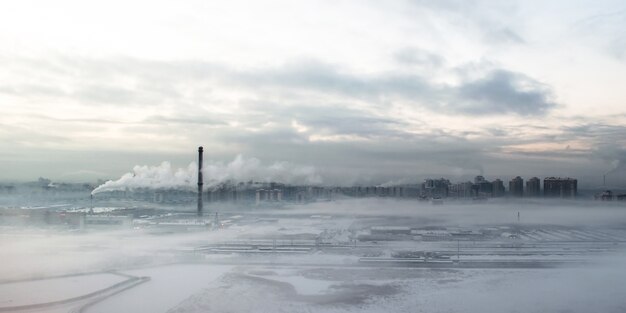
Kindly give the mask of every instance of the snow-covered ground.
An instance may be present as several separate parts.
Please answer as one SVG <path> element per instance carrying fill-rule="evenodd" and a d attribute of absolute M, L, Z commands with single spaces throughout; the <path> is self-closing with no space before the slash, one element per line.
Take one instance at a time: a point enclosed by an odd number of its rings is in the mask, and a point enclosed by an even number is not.
<path fill-rule="evenodd" d="M 0 307 L 9 307 L 45 303 L 63 300 L 77 297 L 97 291 L 101 290 L 127 279 L 127 277 L 106 273 L 96 274 L 61 277 L 52 279 L 48 279 L 16 282 L 0 284 Z"/>
<path fill-rule="evenodd" d="M 625 276 L 624 267 L 616 274 L 616 268 L 600 270 L 596 268 L 543 270 L 537 269 L 513 270 L 445 270 L 398 268 L 373 269 L 369 268 L 323 268 L 291 269 L 287 271 L 283 269 L 256 267 L 227 274 L 212 282 L 204 289 L 186 299 L 170 311 L 183 313 L 196 312 L 440 312 L 569 312 L 574 313 L 597 312 L 622 312 L 626 305 L 626 300 L 622 296 Z"/>
<path fill-rule="evenodd" d="M 621 294 L 626 287 L 626 211 L 615 208 L 555 207 L 523 205 L 501 207 L 495 204 L 427 206 L 416 202 L 377 199 L 316 203 L 273 210 L 221 213 L 229 223 L 225 228 L 215 231 L 158 231 L 158 226 L 128 230 L 72 232 L 47 229 L 3 227 L 0 233 L 0 307 L 47 301 L 86 294 L 126 278 L 109 274 L 102 274 L 17 282 L 10 281 L 89 272 L 112 271 L 151 279 L 145 282 L 93 304 L 85 312 L 432 312 L 625 312 L 626 304 Z M 367 263 L 358 261 L 364 257 L 393 259 L 401 255 L 418 255 L 426 252 L 468 260 L 501 260 L 585 261 L 547 269 L 460 269 L 449 260 L 446 268 L 415 268 L 419 265 L 389 262 Z M 354 241 L 359 234 L 368 234 L 375 226 L 396 226 L 413 230 L 413 235 L 390 236 L 385 240 Z M 448 233 L 441 240 L 427 241 L 416 235 L 430 232 Z M 55 312 L 65 312 L 81 305 L 54 308 Z M 466 239 L 452 240 L 452 234 L 458 234 L 470 234 Z M 301 253 L 287 253 L 293 245 Z M 517 211 L 521 211 L 522 221 L 517 223 Z M 240 252 L 228 252 L 229 247 Z"/>
<path fill-rule="evenodd" d="M 98 303 L 88 309 L 87 312 L 100 312 L 104 313 L 115 312 L 119 313 L 148 312 L 152 313 L 167 312 L 169 308 L 175 307 L 179 303 L 196 293 L 209 286 L 215 280 L 233 268 L 232 266 L 199 264 L 179 264 L 167 266 L 152 267 L 124 272 L 136 276 L 148 276 L 151 280 L 127 291 Z"/>

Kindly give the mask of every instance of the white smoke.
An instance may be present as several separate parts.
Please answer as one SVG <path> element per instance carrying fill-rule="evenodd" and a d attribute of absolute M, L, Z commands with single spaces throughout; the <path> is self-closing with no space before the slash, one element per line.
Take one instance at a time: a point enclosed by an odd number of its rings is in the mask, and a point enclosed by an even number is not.
<path fill-rule="evenodd" d="M 133 172 L 127 173 L 117 180 L 110 180 L 99 186 L 92 191 L 92 194 L 106 191 L 125 190 L 131 190 L 139 188 L 164 189 L 191 189 L 195 181 L 197 181 L 197 164 L 192 162 L 187 168 L 180 168 L 173 170 L 169 162 L 163 162 L 157 166 L 137 165 L 133 168 Z"/>
<path fill-rule="evenodd" d="M 392 187 L 401 185 L 414 184 L 415 184 L 416 180 L 412 178 L 403 178 L 396 180 L 388 181 L 384 183 L 377 185 L 377 187 Z"/>
<path fill-rule="evenodd" d="M 313 166 L 301 166 L 292 164 L 288 162 L 277 162 L 267 166 L 263 165 L 259 159 L 253 158 L 245 158 L 239 154 L 234 160 L 226 164 L 219 162 L 208 162 L 202 169 L 205 186 L 210 188 L 224 182 L 234 182 L 234 183 L 251 181 L 260 182 L 277 182 L 289 184 L 319 184 L 323 181 L 316 171 Z M 110 180 L 94 189 L 91 194 L 107 191 L 128 190 L 143 188 L 154 189 L 185 189 L 194 190 L 197 182 L 197 165 L 194 161 L 185 168 L 173 169 L 169 162 L 164 162 L 157 166 L 135 166 L 132 172 L 126 173 L 119 179 L 114 181 Z"/>
<path fill-rule="evenodd" d="M 277 162 L 267 166 L 262 165 L 260 160 L 253 158 L 246 159 L 242 155 L 238 155 L 234 160 L 227 164 L 224 164 L 220 162 L 210 163 L 203 168 L 203 172 L 205 184 L 210 187 L 226 181 L 241 182 L 251 181 L 270 182 L 277 182 L 291 184 L 319 184 L 323 181 L 320 176 L 316 174 L 315 168 L 311 166 L 301 166 L 292 164 L 288 162 Z"/>

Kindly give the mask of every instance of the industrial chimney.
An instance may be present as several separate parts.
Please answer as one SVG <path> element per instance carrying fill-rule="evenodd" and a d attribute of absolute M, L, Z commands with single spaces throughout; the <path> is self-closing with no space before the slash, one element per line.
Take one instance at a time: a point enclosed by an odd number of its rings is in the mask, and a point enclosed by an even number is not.
<path fill-rule="evenodd" d="M 198 184 L 197 205 L 197 213 L 200 218 L 203 214 L 203 204 L 202 200 L 203 186 L 202 165 L 203 161 L 203 148 L 201 145 L 198 149 L 198 181 L 197 186 Z"/>

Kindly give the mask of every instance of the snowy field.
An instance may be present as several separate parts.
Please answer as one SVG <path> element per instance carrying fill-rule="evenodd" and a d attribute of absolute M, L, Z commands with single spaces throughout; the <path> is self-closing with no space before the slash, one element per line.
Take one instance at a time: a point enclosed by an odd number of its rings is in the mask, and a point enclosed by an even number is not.
<path fill-rule="evenodd" d="M 621 207 L 590 207 L 568 203 L 549 205 L 528 204 L 508 205 L 493 203 L 478 205 L 455 204 L 436 207 L 416 202 L 374 199 L 317 203 L 283 208 L 219 213 L 228 223 L 220 230 L 159 232 L 158 226 L 126 230 L 73 232 L 49 229 L 4 227 L 0 232 L 2 263 L 0 270 L 0 307 L 56 301 L 88 294 L 132 277 L 146 279 L 139 283 L 104 295 L 65 305 L 23 312 L 109 312 L 475 312 L 625 312 L 626 304 L 622 294 L 626 287 L 626 210 Z M 410 233 L 381 235 L 386 240 L 362 240 L 380 229 L 410 230 Z M 486 260 L 490 262 L 484 269 L 461 266 Z M 532 264 L 555 261 L 545 268 Z M 46 277 L 92 273 L 51 279 Z M 498 266 L 499 262 L 509 262 L 507 266 Z M 527 264 L 520 267 L 515 262 Z"/>
<path fill-rule="evenodd" d="M 144 276 L 151 277 L 150 281 L 118 295 L 107 299 L 89 308 L 87 312 L 99 312 L 103 313 L 114 312 L 149 312 L 153 313 L 166 312 L 192 295 L 209 286 L 223 275 L 231 270 L 233 266 L 216 265 L 181 264 L 176 265 L 153 267 L 125 272 L 137 276 Z"/>
<path fill-rule="evenodd" d="M 78 297 L 85 294 L 91 293 L 121 282 L 127 279 L 126 277 L 108 273 L 98 274 L 71 276 L 48 279 L 17 282 L 0 284 L 0 307 L 13 306 L 20 306 L 32 304 L 51 302 Z"/>

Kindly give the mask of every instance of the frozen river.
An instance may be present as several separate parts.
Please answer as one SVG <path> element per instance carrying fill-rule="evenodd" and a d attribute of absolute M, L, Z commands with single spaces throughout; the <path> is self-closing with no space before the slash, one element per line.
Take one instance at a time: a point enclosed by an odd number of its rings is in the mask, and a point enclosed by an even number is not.
<path fill-rule="evenodd" d="M 122 313 L 149 312 L 154 313 L 165 312 L 195 293 L 200 291 L 222 275 L 231 270 L 232 266 L 223 265 L 193 264 L 177 264 L 179 265 L 162 266 L 130 271 L 125 271 L 125 273 L 136 276 L 144 276 L 151 277 L 150 281 L 100 302 L 87 309 L 89 313 L 95 312 L 106 313 L 113 312 Z"/>
<path fill-rule="evenodd" d="M 34 280 L 0 284 L 0 307 L 9 307 L 51 302 L 78 297 L 87 294 L 100 290 L 123 281 L 128 277 L 106 273 L 96 274 L 61 277 L 50 279 Z"/>

